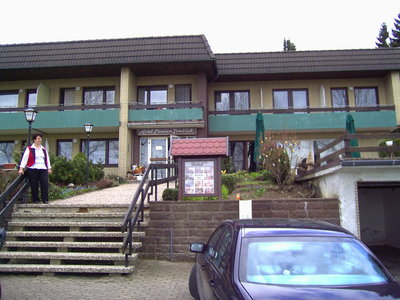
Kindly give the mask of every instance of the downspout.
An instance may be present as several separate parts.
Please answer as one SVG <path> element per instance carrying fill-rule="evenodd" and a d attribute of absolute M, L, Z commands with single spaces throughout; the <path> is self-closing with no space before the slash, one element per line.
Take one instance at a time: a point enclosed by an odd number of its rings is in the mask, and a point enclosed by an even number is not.
<path fill-rule="evenodd" d="M 320 88 L 320 94 L 321 108 L 325 108 L 326 106 L 326 100 L 325 89 L 323 85 L 321 85 Z"/>

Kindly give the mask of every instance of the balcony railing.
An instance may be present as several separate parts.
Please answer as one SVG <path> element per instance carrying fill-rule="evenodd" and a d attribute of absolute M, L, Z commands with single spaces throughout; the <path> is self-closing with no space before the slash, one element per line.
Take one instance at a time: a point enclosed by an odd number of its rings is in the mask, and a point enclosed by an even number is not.
<path fill-rule="evenodd" d="M 109 104 L 89 105 L 82 104 L 80 105 L 40 105 L 34 106 L 37 111 L 54 111 L 75 110 L 99 110 L 116 109 L 120 108 L 120 104 Z M 29 106 L 24 106 L 22 107 L 0 107 L 0 112 L 22 112 Z"/>
<path fill-rule="evenodd" d="M 203 103 L 195 102 L 177 103 L 157 104 L 144 104 L 136 102 L 134 103 L 129 104 L 129 109 L 134 110 L 147 110 L 168 109 L 178 109 L 197 108 L 203 108 L 204 104 Z"/>
<path fill-rule="evenodd" d="M 341 108 L 335 107 L 316 107 L 298 108 L 276 109 L 271 109 L 253 108 L 246 110 L 237 110 L 213 111 L 209 111 L 209 115 L 242 115 L 255 114 L 260 111 L 261 113 L 268 114 L 289 114 L 304 113 L 327 112 L 359 112 L 382 111 L 395 111 L 395 105 L 378 105 L 380 106 L 368 107 L 339 107 Z"/>
<path fill-rule="evenodd" d="M 315 160 L 313 168 L 309 170 L 302 170 L 298 169 L 298 174 L 299 178 L 309 175 L 340 165 L 344 161 L 354 160 L 357 161 L 364 161 L 363 165 L 371 164 L 371 161 L 381 160 L 382 165 L 386 160 L 390 164 L 400 165 L 400 157 L 396 157 L 396 152 L 400 152 L 400 146 L 393 145 L 391 146 L 367 146 L 369 147 L 361 146 L 350 146 L 350 140 L 357 140 L 360 144 L 360 141 L 370 139 L 389 140 L 393 141 L 400 138 L 400 133 L 376 133 L 354 134 L 345 133 L 324 147 L 316 151 L 315 152 Z M 370 155 L 370 158 L 363 158 L 363 153 L 372 152 L 376 155 Z M 389 154 L 388 157 L 383 158 L 379 157 L 379 153 L 385 153 Z M 352 153 L 359 153 L 362 158 L 356 158 L 352 157 Z M 332 152 L 324 157 L 323 152 Z M 345 145 L 339 149 L 335 150 L 341 145 Z"/>

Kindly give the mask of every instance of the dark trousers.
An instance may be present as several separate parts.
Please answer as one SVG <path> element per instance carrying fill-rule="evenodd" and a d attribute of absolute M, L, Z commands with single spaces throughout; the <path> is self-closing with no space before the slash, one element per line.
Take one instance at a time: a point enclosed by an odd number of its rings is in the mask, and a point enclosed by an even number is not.
<path fill-rule="evenodd" d="M 26 171 L 31 189 L 32 198 L 34 203 L 36 203 L 40 202 L 38 193 L 39 183 L 40 183 L 41 196 L 43 203 L 48 202 L 48 170 L 46 169 L 31 169 L 27 168 Z"/>

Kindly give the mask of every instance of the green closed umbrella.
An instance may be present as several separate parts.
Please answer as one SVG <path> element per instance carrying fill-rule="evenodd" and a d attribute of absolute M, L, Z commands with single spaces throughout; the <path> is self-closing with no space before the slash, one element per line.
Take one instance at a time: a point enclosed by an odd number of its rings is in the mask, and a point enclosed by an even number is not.
<path fill-rule="evenodd" d="M 257 112 L 256 121 L 256 129 L 254 145 L 254 160 L 256 163 L 260 161 L 261 151 L 261 142 L 264 141 L 265 137 L 264 120 L 263 116 L 261 112 Z"/>
<path fill-rule="evenodd" d="M 354 120 L 351 114 L 348 114 L 346 120 L 346 131 L 350 134 L 354 134 L 356 133 L 355 129 Z M 358 142 L 357 139 L 351 139 L 350 142 L 350 147 L 356 147 L 358 146 Z M 351 157 L 356 158 L 360 158 L 360 153 L 358 152 L 351 152 Z"/>

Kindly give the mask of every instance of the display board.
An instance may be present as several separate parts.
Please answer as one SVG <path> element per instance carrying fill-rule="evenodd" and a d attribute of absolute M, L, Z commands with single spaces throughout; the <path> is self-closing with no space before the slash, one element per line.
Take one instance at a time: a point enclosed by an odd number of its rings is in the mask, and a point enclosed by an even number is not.
<path fill-rule="evenodd" d="M 215 194 L 215 163 L 213 160 L 209 161 L 205 160 L 203 161 L 186 161 L 184 164 L 185 180 L 185 184 L 184 193 L 188 195 L 199 194 L 206 195 Z"/>
<path fill-rule="evenodd" d="M 220 176 L 220 158 L 186 158 L 181 160 L 180 160 L 182 181 L 180 181 L 184 183 L 180 188 L 182 195 L 186 197 L 195 196 L 219 196 L 221 191 L 220 184 L 221 181 Z"/>

